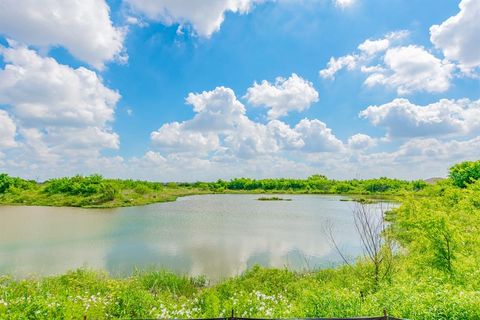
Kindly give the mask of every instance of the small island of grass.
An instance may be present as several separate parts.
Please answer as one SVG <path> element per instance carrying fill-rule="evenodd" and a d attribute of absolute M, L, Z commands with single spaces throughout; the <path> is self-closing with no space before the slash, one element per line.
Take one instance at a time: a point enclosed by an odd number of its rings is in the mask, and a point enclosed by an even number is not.
<path fill-rule="evenodd" d="M 341 198 L 340 201 L 347 202 L 355 202 L 363 204 L 373 204 L 377 202 L 381 201 L 381 199 L 365 198 L 360 198 L 354 197 L 356 198 Z"/>
<path fill-rule="evenodd" d="M 292 201 L 292 199 L 288 198 L 283 198 L 274 196 L 272 197 L 261 197 L 256 200 L 263 201 Z"/>

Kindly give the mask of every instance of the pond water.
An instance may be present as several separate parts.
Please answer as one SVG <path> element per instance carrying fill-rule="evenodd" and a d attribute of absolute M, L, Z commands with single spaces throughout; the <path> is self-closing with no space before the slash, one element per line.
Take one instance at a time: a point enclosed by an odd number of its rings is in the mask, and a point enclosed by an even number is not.
<path fill-rule="evenodd" d="M 258 195 L 203 195 L 180 198 L 175 202 L 155 204 L 146 206 L 114 209 L 86 209 L 72 208 L 0 206 L 0 274 L 9 274 L 19 277 L 56 274 L 80 267 L 108 270 L 111 274 L 121 276 L 130 274 L 134 269 L 165 268 L 181 274 L 204 275 L 213 281 L 237 274 L 256 264 L 273 267 L 286 267 L 299 270 L 331 266 L 342 261 L 332 246 L 325 231 L 325 226 L 332 225 L 337 243 L 347 256 L 354 257 L 362 252 L 354 227 L 352 211 L 355 203 L 342 201 L 340 196 L 304 195 L 281 196 L 293 201 L 257 201 Z"/>

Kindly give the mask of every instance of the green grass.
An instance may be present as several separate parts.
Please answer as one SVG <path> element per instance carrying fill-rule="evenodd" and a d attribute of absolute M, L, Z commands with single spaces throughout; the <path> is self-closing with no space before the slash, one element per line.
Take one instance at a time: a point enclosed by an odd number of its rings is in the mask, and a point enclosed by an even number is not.
<path fill-rule="evenodd" d="M 368 265 L 359 263 L 353 269 L 346 267 L 302 273 L 281 269 L 267 269 L 256 267 L 238 277 L 231 278 L 214 285 L 207 285 L 203 278 L 190 278 L 163 271 L 146 271 L 121 279 L 109 277 L 106 273 L 84 270 L 76 270 L 60 276 L 28 279 L 16 281 L 6 277 L 0 278 L 0 319 L 83 319 L 84 314 L 89 319 L 227 317 L 234 309 L 236 316 L 249 317 L 342 317 L 381 315 L 385 308 L 392 316 L 416 319 L 478 319 L 480 315 L 480 293 L 470 287 L 479 285 L 477 278 L 467 286 L 460 285 L 453 280 L 446 280 L 442 277 L 418 278 L 403 270 L 398 271 L 391 283 L 384 283 L 374 292 L 367 281 Z"/>

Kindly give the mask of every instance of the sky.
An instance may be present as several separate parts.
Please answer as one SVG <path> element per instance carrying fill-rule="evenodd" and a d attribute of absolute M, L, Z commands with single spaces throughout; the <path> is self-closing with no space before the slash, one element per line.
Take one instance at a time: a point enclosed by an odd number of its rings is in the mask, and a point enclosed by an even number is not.
<path fill-rule="evenodd" d="M 369 178 L 385 176 L 406 179 L 420 179 L 447 175 L 449 166 L 458 162 L 480 159 L 480 0 L 202 0 L 42 0 L 0 0 L 0 172 L 37 180 L 69 175 L 98 173 L 108 177 L 169 181 L 209 181 L 239 177 L 263 178 L 288 177 L 304 178 L 314 174 L 322 174 L 335 179 Z"/>

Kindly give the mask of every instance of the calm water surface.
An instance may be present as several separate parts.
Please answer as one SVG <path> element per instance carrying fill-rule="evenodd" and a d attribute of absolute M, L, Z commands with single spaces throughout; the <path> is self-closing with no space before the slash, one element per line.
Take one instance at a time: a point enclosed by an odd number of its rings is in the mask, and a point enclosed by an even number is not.
<path fill-rule="evenodd" d="M 353 223 L 352 202 L 342 202 L 340 196 L 298 195 L 285 196 L 293 201 L 257 201 L 258 195 L 203 195 L 180 198 L 175 202 L 156 204 L 147 206 L 102 210 L 70 208 L 30 207 L 0 207 L 0 273 L 22 277 L 34 274 L 38 275 L 55 274 L 81 267 L 87 267 L 106 270 L 115 275 L 126 275 L 136 268 L 162 267 L 184 274 L 198 275 L 203 274 L 214 280 L 238 274 L 255 264 L 300 269 L 323 267 L 341 262 L 325 233 L 325 225 L 333 224 L 338 245 L 352 258 L 361 252 Z"/>

